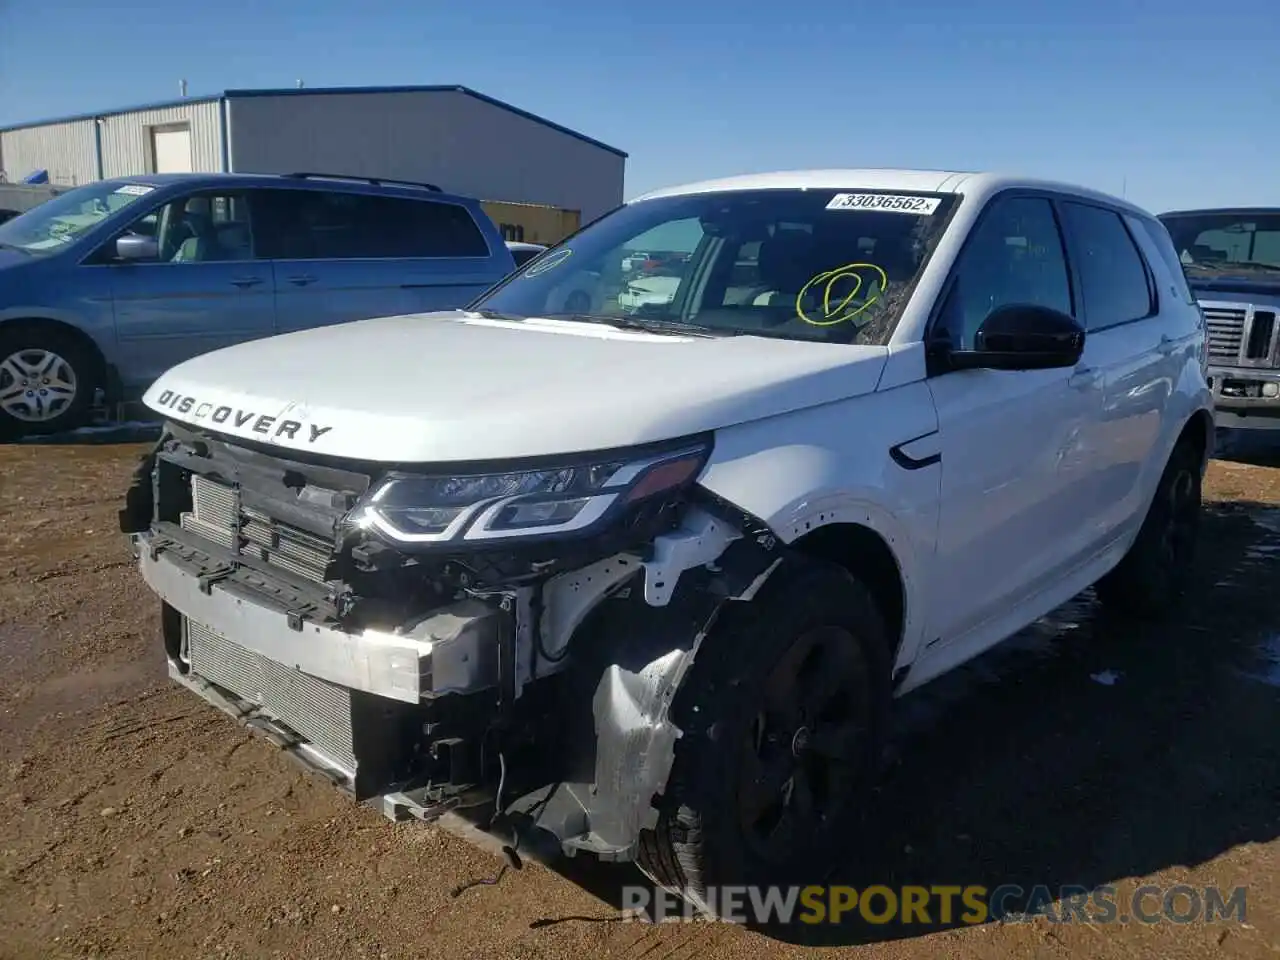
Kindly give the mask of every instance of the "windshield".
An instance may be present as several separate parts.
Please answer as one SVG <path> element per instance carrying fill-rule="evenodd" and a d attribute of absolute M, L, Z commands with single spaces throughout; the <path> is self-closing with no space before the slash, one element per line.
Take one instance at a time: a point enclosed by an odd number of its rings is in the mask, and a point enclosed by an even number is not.
<path fill-rule="evenodd" d="M 1280 211 L 1255 213 L 1209 213 L 1166 216 L 1161 218 L 1169 233 L 1187 273 L 1280 273 Z"/>
<path fill-rule="evenodd" d="M 71 190 L 45 202 L 0 226 L 0 245 L 21 249 L 33 254 L 46 254 L 55 252 L 74 242 L 107 218 L 151 192 L 155 188 L 144 184 L 103 183 L 99 182 Z"/>
<path fill-rule="evenodd" d="M 574 318 L 656 330 L 701 331 L 711 335 L 747 334 L 829 342 L 879 344 L 887 342 L 914 283 L 945 226 L 957 196 L 938 194 L 897 194 L 849 189 L 735 191 L 659 198 L 626 205 L 534 260 L 529 267 L 472 304 L 473 309 L 511 317 Z"/>

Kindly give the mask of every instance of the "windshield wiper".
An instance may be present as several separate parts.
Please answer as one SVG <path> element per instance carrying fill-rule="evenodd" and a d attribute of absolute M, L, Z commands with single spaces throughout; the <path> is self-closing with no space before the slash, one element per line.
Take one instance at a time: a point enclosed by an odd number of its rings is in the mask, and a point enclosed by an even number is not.
<path fill-rule="evenodd" d="M 740 335 L 740 331 L 666 319 L 637 317 L 633 315 L 627 316 L 580 314 L 547 314 L 549 318 L 566 317 L 575 320 L 586 322 L 607 324 L 619 329 L 636 330 L 661 334 L 686 334 L 710 338 L 736 336 Z"/>
<path fill-rule="evenodd" d="M 485 319 L 523 322 L 529 318 L 525 316 L 512 314 L 486 309 L 477 309 L 464 312 L 472 313 Z"/>
<path fill-rule="evenodd" d="M 1188 267 L 1216 273 L 1237 271 L 1242 272 L 1256 271 L 1271 272 L 1280 272 L 1280 265 L 1254 261 L 1222 261 L 1216 260 L 1191 263 Z"/>

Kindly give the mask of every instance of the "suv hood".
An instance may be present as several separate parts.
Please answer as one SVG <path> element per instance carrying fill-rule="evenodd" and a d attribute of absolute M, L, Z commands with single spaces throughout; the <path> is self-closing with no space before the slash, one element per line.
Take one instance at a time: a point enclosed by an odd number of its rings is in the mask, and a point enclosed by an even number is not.
<path fill-rule="evenodd" d="M 148 408 L 175 420 L 279 447 L 367 461 L 411 463 L 495 460 L 606 449 L 680 437 L 871 392 L 876 388 L 888 353 L 886 347 L 838 345 L 747 336 L 712 338 L 622 330 L 600 323 L 544 320 L 500 321 L 461 311 L 374 319 L 308 330 L 232 346 L 196 357 L 169 370 L 151 386 L 143 398 Z"/>

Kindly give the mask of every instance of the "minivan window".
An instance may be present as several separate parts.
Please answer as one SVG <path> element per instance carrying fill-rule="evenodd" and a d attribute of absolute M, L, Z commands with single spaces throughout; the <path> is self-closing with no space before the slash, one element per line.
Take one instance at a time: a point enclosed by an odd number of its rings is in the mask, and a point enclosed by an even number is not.
<path fill-rule="evenodd" d="M 63 193 L 0 225 L 0 246 L 17 248 L 36 255 L 51 254 L 71 244 L 105 220 L 154 190 L 151 185 L 106 181 L 86 185 Z"/>
<path fill-rule="evenodd" d="M 1062 205 L 1065 226 L 1072 238 L 1082 288 L 1087 330 L 1097 330 L 1149 316 L 1153 311 L 1153 297 L 1147 269 L 1140 253 L 1119 214 L 1105 208 L 1065 201 Z"/>
<path fill-rule="evenodd" d="M 546 253 L 472 304 L 473 309 L 518 317 L 570 317 L 619 325 L 698 327 L 715 334 L 739 334 L 842 343 L 887 343 L 916 281 L 945 228 L 957 198 L 951 194 L 868 191 L 852 186 L 845 189 L 772 189 L 719 192 L 655 198 L 625 205 Z"/>
<path fill-rule="evenodd" d="M 260 210 L 259 256 L 277 259 L 358 259 L 488 257 L 488 245 L 468 210 L 456 203 L 316 190 L 266 190 Z"/>
<path fill-rule="evenodd" d="M 177 197 L 128 225 L 121 233 L 150 236 L 156 240 L 157 248 L 156 262 L 173 263 L 195 263 L 250 260 L 254 257 L 248 193 L 201 192 Z M 110 262 L 114 255 L 114 236 L 99 252 L 99 259 Z"/>
<path fill-rule="evenodd" d="M 974 350 L 975 333 L 989 314 L 997 308 L 1014 304 L 1033 304 L 1073 315 L 1073 304 L 1069 276 L 1059 231 L 1051 204 L 1046 199 L 1027 197 L 1003 197 L 994 200 L 969 238 L 955 267 L 954 275 L 931 339 L 944 340 L 955 350 Z"/>

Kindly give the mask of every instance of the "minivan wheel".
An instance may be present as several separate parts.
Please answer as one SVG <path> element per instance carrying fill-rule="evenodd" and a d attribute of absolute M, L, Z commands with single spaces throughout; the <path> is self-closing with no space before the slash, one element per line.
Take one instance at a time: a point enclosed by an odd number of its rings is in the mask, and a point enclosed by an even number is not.
<path fill-rule="evenodd" d="M 51 327 L 24 326 L 0 330 L 0 437 L 14 438 L 55 433 L 79 427 L 87 418 L 97 386 L 96 365 L 90 353 L 78 341 Z"/>
<path fill-rule="evenodd" d="M 655 830 L 642 832 L 637 864 L 655 884 L 680 895 L 703 913 L 717 912 L 712 887 L 820 882 L 845 849 L 879 765 L 890 698 L 889 643 L 883 619 L 868 588 L 839 567 L 798 557 L 781 567 L 751 604 L 732 602 L 698 654 L 678 716 L 682 732 Z"/>
<path fill-rule="evenodd" d="M 1201 509 L 1202 476 L 1200 456 L 1193 444 L 1183 441 L 1176 446 L 1163 473 L 1145 519 L 1131 548 L 1118 565 L 1095 585 L 1095 593 L 1105 606 L 1122 614 L 1149 619 L 1162 619 L 1175 611 L 1187 584 L 1197 547 Z"/>

